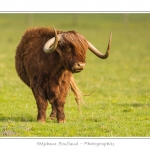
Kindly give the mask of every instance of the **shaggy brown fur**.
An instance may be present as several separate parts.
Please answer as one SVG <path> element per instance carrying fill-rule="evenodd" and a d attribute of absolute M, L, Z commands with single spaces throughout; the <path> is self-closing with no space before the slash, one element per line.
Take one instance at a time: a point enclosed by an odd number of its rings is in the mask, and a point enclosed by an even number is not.
<path fill-rule="evenodd" d="M 72 68 L 80 62 L 85 63 L 86 55 L 86 50 L 88 49 L 88 45 L 84 37 L 80 35 L 74 31 L 63 32 L 61 31 L 57 31 L 57 34 L 62 33 L 62 39 L 59 43 L 55 51 L 49 54 L 44 53 L 43 49 L 44 45 L 50 38 L 54 37 L 54 30 L 47 28 L 35 28 L 26 31 L 22 37 L 21 41 L 17 47 L 15 59 L 15 64 L 18 75 L 25 84 L 31 88 L 34 96 L 35 97 L 38 110 L 37 120 L 40 122 L 46 122 L 46 111 L 48 104 L 48 100 L 52 107 L 52 111 L 50 115 L 51 118 L 57 117 L 58 122 L 65 122 L 64 106 L 66 97 L 68 93 L 70 87 L 74 94 L 78 105 L 81 98 L 81 92 L 76 85 L 72 75 Z"/>

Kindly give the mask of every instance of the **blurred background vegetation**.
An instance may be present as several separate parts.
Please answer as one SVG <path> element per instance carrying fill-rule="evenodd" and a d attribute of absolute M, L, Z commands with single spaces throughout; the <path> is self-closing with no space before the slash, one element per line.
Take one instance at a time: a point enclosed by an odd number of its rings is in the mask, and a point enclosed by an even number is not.
<path fill-rule="evenodd" d="M 150 136 L 150 84 L 150 14 L 142 14 L 101 13 L 71 13 L 55 13 L 39 13 L 27 14 L 23 13 L 17 14 L 11 14 L 0 14 L 0 123 L 1 129 L 0 134 L 3 136 Z M 93 92 L 91 96 L 83 97 L 88 107 L 84 106 L 82 109 L 83 117 L 79 117 L 72 94 L 67 98 L 66 107 L 66 115 L 68 124 L 64 126 L 59 126 L 49 121 L 44 125 L 40 125 L 36 123 L 37 110 L 34 98 L 29 88 L 21 82 L 16 73 L 14 64 L 14 60 L 16 48 L 25 30 L 29 28 L 38 27 L 50 27 L 55 26 L 56 29 L 65 31 L 74 30 L 80 33 L 98 49 L 104 53 L 107 47 L 110 31 L 113 35 L 110 57 L 106 60 L 101 60 L 88 51 L 86 67 L 81 73 L 74 75 L 80 89 L 85 93 L 89 93 Z M 47 129 L 52 127 L 53 125 L 53 130 Z M 55 131 L 61 129 L 56 133 Z"/>

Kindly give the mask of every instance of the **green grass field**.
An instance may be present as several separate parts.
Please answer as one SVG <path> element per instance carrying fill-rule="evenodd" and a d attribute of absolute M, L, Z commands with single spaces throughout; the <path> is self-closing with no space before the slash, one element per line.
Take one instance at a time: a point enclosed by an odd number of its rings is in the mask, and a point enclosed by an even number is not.
<path fill-rule="evenodd" d="M 10 137 L 145 137 L 150 136 L 150 14 L 105 14 L 100 14 L 0 14 L 0 136 L 3 137 L 9 136 Z M 91 96 L 84 96 L 83 98 L 86 104 L 81 106 L 82 114 L 79 113 L 72 93 L 66 98 L 65 111 L 67 123 L 63 124 L 59 124 L 54 121 L 49 120 L 50 106 L 47 111 L 47 122 L 44 124 L 36 123 L 37 109 L 35 101 L 31 91 L 18 77 L 15 70 L 14 59 L 16 48 L 25 30 L 30 27 L 51 27 L 55 26 L 56 29 L 65 30 L 74 30 L 85 36 L 92 44 L 104 53 L 106 49 L 110 33 L 111 31 L 113 34 L 110 57 L 106 60 L 102 60 L 96 57 L 88 50 L 86 62 L 87 61 L 85 70 L 78 74 L 74 74 L 74 76 L 80 89 L 87 94 L 92 92 Z"/>

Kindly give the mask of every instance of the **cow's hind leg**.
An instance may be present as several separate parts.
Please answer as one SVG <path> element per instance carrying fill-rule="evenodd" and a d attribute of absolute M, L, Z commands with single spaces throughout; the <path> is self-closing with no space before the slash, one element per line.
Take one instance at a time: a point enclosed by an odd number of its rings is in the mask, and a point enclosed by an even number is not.
<path fill-rule="evenodd" d="M 47 100 L 45 100 L 47 99 L 43 97 L 45 96 L 42 96 L 37 92 L 33 89 L 32 89 L 34 96 L 36 100 L 37 107 L 38 111 L 37 120 L 39 122 L 45 122 L 46 120 L 46 112 L 48 104 Z"/>
<path fill-rule="evenodd" d="M 56 118 L 57 114 L 57 110 L 55 105 L 54 100 L 49 100 L 50 105 L 51 103 L 52 110 L 50 114 L 50 119 L 53 120 Z"/>
<path fill-rule="evenodd" d="M 57 118 L 58 123 L 63 123 L 67 122 L 65 121 L 64 106 L 64 102 L 60 101 L 55 99 L 54 101 L 50 101 L 49 99 L 49 101 L 52 107 L 52 110 L 50 115 L 50 119 L 52 119 L 52 120 L 56 118 Z"/>

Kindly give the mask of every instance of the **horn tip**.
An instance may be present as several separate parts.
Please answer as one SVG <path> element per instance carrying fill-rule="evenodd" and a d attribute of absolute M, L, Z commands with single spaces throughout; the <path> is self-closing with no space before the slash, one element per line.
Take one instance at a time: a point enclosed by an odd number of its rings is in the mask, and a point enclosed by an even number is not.
<path fill-rule="evenodd" d="M 112 32 L 110 32 L 110 37 L 112 37 Z"/>
<path fill-rule="evenodd" d="M 53 29 L 56 30 L 54 26 L 53 25 Z"/>
<path fill-rule="evenodd" d="M 112 37 L 112 31 L 110 34 L 109 43 L 111 43 Z"/>

